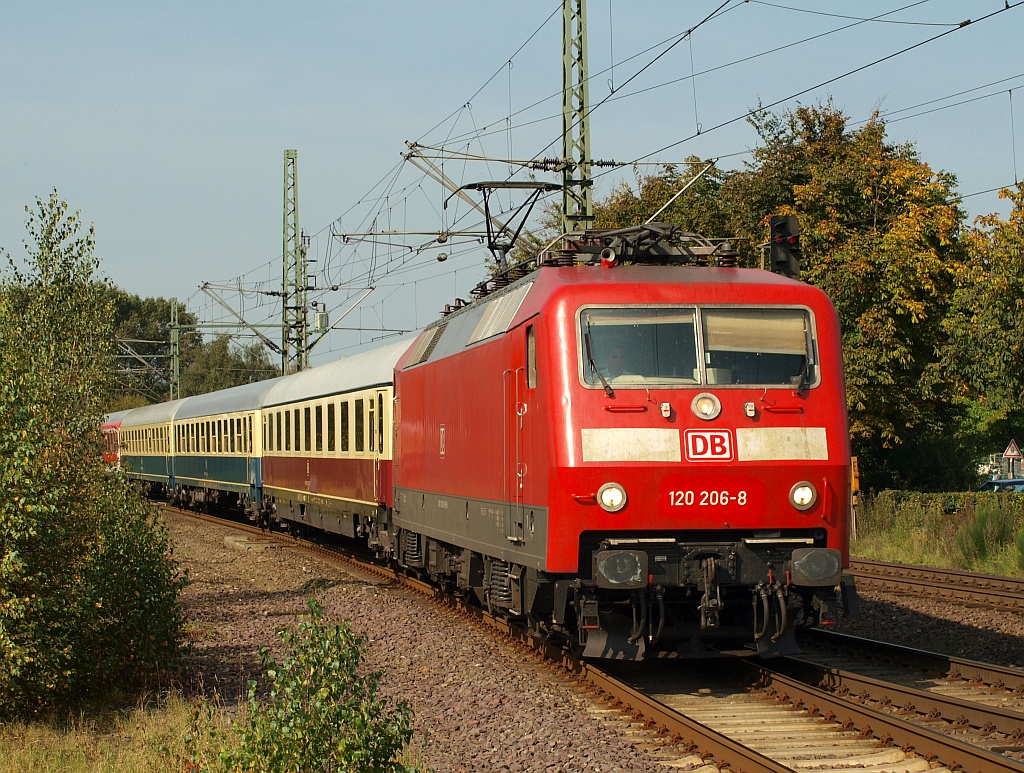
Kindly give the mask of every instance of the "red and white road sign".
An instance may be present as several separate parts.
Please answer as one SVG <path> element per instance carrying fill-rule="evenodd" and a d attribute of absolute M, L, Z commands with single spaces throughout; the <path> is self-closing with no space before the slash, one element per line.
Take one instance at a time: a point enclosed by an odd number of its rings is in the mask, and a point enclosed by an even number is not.
<path fill-rule="evenodd" d="M 1003 458 L 1018 459 L 1022 458 L 1022 454 L 1020 449 L 1014 440 L 1011 440 L 1003 454 Z"/>

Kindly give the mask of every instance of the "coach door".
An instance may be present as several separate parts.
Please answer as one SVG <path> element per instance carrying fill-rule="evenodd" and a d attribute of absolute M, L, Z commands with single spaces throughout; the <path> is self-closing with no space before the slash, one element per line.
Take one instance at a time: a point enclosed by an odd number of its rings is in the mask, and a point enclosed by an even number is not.
<path fill-rule="evenodd" d="M 385 457 L 385 429 L 387 425 L 385 413 L 385 408 L 388 403 L 387 395 L 384 390 L 377 390 L 375 397 L 370 403 L 368 420 L 370 437 L 370 449 L 373 453 L 374 499 L 378 503 L 383 501 L 382 497 L 385 489 L 390 484 L 382 473 L 382 469 L 387 464 L 381 460 Z"/>

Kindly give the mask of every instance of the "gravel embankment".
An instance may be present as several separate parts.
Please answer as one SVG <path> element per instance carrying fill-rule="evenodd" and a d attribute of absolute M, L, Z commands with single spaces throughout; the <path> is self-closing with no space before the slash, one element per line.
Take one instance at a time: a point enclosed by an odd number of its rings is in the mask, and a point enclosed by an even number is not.
<path fill-rule="evenodd" d="M 385 584 L 314 558 L 282 549 L 242 552 L 225 546 L 224 538 L 232 529 L 169 514 L 164 518 L 172 533 L 176 557 L 191 578 L 184 599 L 195 643 L 188 663 L 197 683 L 208 692 L 216 691 L 227 705 L 243 700 L 246 682 L 259 671 L 258 648 L 280 644 L 276 631 L 295 622 L 294 615 L 305 611 L 305 598 L 314 593 L 321 599 L 327 617 L 353 620 L 353 629 L 370 634 L 366 665 L 387 670 L 382 689 L 397 700 L 409 701 L 415 713 L 415 750 L 423 764 L 434 771 L 564 771 L 664 771 L 655 758 L 634 747 L 611 725 L 588 711 L 601 708 L 535 663 L 484 632 L 452 622 L 428 603 Z M 952 603 L 864 592 L 860 620 L 844 627 L 848 632 L 977 659 L 1024 667 L 1024 615 L 966 608 Z"/>

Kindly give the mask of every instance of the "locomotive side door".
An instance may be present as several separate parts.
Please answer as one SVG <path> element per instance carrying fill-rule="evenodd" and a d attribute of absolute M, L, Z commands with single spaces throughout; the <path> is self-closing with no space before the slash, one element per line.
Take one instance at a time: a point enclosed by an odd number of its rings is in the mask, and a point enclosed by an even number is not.
<path fill-rule="evenodd" d="M 529 352 L 533 352 L 533 325 L 511 334 L 511 367 L 503 372 L 503 497 L 505 509 L 506 536 L 509 541 L 518 544 L 525 541 L 524 520 L 524 501 L 525 479 L 528 472 L 524 456 L 524 428 L 528 413 L 527 392 Z"/>

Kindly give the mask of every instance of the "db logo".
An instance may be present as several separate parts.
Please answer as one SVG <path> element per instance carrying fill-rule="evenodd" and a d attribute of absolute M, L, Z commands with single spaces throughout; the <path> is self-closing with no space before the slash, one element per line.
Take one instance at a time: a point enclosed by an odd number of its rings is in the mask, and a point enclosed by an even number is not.
<path fill-rule="evenodd" d="M 684 434 L 685 456 L 688 461 L 731 461 L 733 457 L 733 445 L 731 432 L 727 430 L 686 430 Z"/>

